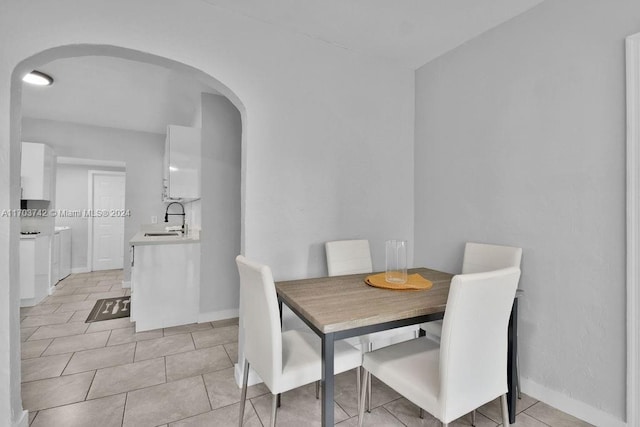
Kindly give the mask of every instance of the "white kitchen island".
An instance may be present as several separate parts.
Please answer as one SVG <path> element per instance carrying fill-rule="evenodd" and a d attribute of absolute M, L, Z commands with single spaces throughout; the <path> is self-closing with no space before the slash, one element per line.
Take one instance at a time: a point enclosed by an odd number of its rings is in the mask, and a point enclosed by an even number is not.
<path fill-rule="evenodd" d="M 194 323 L 198 322 L 200 287 L 200 241 L 196 238 L 187 238 L 179 236 L 165 236 L 147 237 L 144 231 L 137 234 L 130 240 L 131 252 L 131 320 L 136 322 L 136 332 Z"/>

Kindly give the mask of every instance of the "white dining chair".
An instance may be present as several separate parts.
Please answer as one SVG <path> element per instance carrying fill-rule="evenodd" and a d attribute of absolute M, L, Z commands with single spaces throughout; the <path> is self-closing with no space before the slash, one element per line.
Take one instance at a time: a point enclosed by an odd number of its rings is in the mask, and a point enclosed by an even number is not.
<path fill-rule="evenodd" d="M 321 379 L 321 343 L 320 338 L 311 333 L 296 330 L 282 331 L 280 322 L 278 302 L 272 273 L 270 267 L 252 262 L 239 254 L 236 259 L 240 277 L 240 296 L 243 309 L 244 345 L 244 356 L 243 379 L 239 419 L 239 425 L 242 426 L 246 398 L 249 367 L 253 368 L 272 393 L 271 426 L 275 426 L 278 394 Z M 357 392 L 360 387 L 360 369 L 362 358 L 360 351 L 347 343 L 338 341 L 335 345 L 334 371 L 336 374 L 356 368 Z"/>
<path fill-rule="evenodd" d="M 483 272 L 510 267 L 521 267 L 522 249 L 517 247 L 480 243 L 466 242 L 462 267 L 462 274 Z M 442 325 L 442 321 L 434 321 L 421 324 L 420 327 L 428 338 L 438 342 L 440 341 Z M 518 356 L 516 366 L 516 374 L 518 398 L 521 398 L 520 385 L 521 383 L 520 379 L 519 358 Z M 475 420 L 475 412 L 473 416 Z"/>
<path fill-rule="evenodd" d="M 458 275 L 452 279 L 446 307 L 440 344 L 425 337 L 392 345 L 365 354 L 363 360 L 365 373 L 359 410 L 359 426 L 363 425 L 366 383 L 371 373 L 420 408 L 430 413 L 446 427 L 451 422 L 498 397 L 501 397 L 503 425 L 509 425 L 506 396 L 507 390 L 507 334 L 509 317 L 520 274 L 519 268 L 511 267 L 488 272 Z"/>
<path fill-rule="evenodd" d="M 342 240 L 340 241 L 330 241 L 325 243 L 326 257 L 329 276 L 335 276 L 351 274 L 370 273 L 373 271 L 369 241 L 367 240 Z M 362 353 L 387 345 L 411 339 L 417 338 L 419 334 L 419 325 L 411 325 L 407 326 L 360 336 L 354 339 L 346 339 L 349 343 L 355 345 L 359 342 Z M 369 380 L 369 385 L 367 393 L 367 411 L 370 411 L 371 399 L 371 383 Z M 315 393 L 318 394 L 318 388 Z"/>
<path fill-rule="evenodd" d="M 462 266 L 462 274 L 485 272 L 510 267 L 515 267 L 520 268 L 521 263 L 522 249 L 517 247 L 506 246 L 471 242 L 466 242 Z M 426 336 L 435 341 L 439 342 L 442 328 L 442 321 L 432 321 L 420 325 Z"/>

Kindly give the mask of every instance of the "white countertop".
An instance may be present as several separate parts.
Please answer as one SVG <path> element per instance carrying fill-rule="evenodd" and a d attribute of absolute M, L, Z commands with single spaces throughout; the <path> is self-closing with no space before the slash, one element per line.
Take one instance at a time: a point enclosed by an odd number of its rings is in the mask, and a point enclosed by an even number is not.
<path fill-rule="evenodd" d="M 35 239 L 38 237 L 42 236 L 42 234 L 31 234 L 25 235 L 21 234 L 20 236 L 20 240 L 26 240 Z"/>
<path fill-rule="evenodd" d="M 192 237 L 172 236 L 145 236 L 145 233 L 150 231 L 140 231 L 133 236 L 129 241 L 130 246 L 145 245 L 153 245 L 176 244 L 187 244 L 200 243 L 200 239 Z"/>

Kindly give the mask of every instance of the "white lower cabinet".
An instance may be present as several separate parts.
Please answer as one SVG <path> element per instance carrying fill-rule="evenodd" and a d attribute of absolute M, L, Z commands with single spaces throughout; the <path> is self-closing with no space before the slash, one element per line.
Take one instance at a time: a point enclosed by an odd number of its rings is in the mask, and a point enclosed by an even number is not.
<path fill-rule="evenodd" d="M 60 231 L 56 230 L 53 235 L 52 248 L 51 275 L 50 286 L 53 287 L 56 285 L 59 280 L 60 270 L 60 257 L 61 253 L 60 248 Z"/>
<path fill-rule="evenodd" d="M 71 229 L 66 228 L 59 231 L 60 241 L 59 261 L 58 266 L 59 271 L 58 280 L 62 280 L 71 274 Z"/>
<path fill-rule="evenodd" d="M 49 287 L 50 261 L 50 236 L 46 235 L 38 235 L 35 237 L 20 238 L 20 287 L 21 307 L 29 307 L 37 304 L 48 295 Z"/>
<path fill-rule="evenodd" d="M 136 332 L 194 323 L 198 322 L 200 287 L 200 243 L 195 243 L 176 244 L 138 245 L 132 246 L 131 258 L 132 262 L 131 275 L 131 320 L 136 322 Z"/>

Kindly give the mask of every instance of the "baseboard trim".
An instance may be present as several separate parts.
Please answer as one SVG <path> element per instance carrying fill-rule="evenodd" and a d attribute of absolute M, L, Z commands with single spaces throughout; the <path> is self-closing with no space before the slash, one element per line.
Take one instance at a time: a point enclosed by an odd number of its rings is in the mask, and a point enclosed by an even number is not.
<path fill-rule="evenodd" d="M 239 317 L 239 309 L 231 309 L 227 310 L 213 311 L 204 313 L 200 313 L 198 317 L 198 323 L 210 322 L 214 321 L 230 319 Z"/>
<path fill-rule="evenodd" d="M 125 289 L 130 289 L 131 287 L 131 281 L 124 281 L 123 279 L 122 284 L 122 288 Z"/>
<path fill-rule="evenodd" d="M 22 413 L 18 419 L 13 424 L 14 427 L 28 427 L 28 411 L 23 409 Z"/>
<path fill-rule="evenodd" d="M 264 382 L 254 370 L 250 368 L 249 373 L 248 382 L 248 386 L 255 385 Z M 234 374 L 236 383 L 240 389 L 242 386 L 242 375 L 243 375 L 241 367 L 236 363 L 234 366 Z"/>
<path fill-rule="evenodd" d="M 72 274 L 87 273 L 91 272 L 90 271 L 89 268 L 85 266 L 86 267 L 80 267 L 72 268 L 71 271 Z"/>
<path fill-rule="evenodd" d="M 44 295 L 39 298 L 24 298 L 20 300 L 20 307 L 32 307 L 36 305 L 46 298 L 47 295 Z"/>
<path fill-rule="evenodd" d="M 589 423 L 597 426 L 620 427 L 626 427 L 627 425 L 625 421 L 616 418 L 612 415 L 602 411 L 585 403 L 574 399 L 564 394 L 546 387 L 526 378 L 521 378 L 522 392 L 536 399 L 564 412 Z"/>

